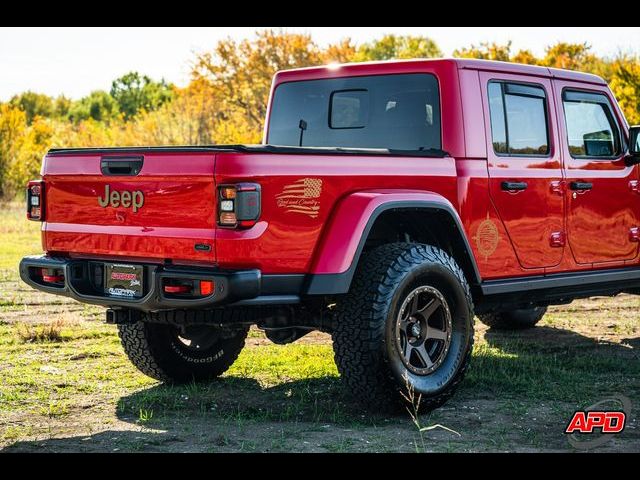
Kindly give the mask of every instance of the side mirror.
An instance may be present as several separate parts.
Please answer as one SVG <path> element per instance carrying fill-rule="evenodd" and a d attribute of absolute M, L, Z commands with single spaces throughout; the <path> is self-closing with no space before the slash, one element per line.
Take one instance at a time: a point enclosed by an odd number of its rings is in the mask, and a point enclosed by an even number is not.
<path fill-rule="evenodd" d="M 627 165 L 634 165 L 640 163 L 640 125 L 639 125 L 629 127 L 629 142 L 628 153 L 624 160 Z"/>

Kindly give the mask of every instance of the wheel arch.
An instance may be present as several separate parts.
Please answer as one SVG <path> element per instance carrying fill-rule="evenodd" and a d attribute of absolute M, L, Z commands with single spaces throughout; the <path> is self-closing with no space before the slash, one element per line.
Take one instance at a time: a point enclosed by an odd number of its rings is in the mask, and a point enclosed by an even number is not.
<path fill-rule="evenodd" d="M 406 191 L 402 192 L 372 191 L 352 194 L 343 200 L 335 209 L 330 221 L 324 230 L 312 264 L 311 272 L 305 284 L 304 293 L 311 295 L 330 295 L 347 293 L 363 252 L 378 245 L 405 240 L 397 235 L 409 235 L 411 242 L 434 244 L 451 255 L 459 264 L 472 287 L 480 284 L 481 279 L 472 250 L 455 207 L 444 196 L 431 192 Z"/>

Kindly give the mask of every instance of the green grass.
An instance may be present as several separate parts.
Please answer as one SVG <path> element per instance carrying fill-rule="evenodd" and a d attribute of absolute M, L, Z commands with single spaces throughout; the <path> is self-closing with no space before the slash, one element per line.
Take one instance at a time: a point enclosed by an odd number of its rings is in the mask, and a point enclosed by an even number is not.
<path fill-rule="evenodd" d="M 604 347 L 594 350 L 581 351 L 579 348 L 557 352 L 539 345 L 537 350 L 531 351 L 527 344 L 507 343 L 498 347 L 485 344 L 478 345 L 474 351 L 473 368 L 465 384 L 465 388 L 474 391 L 490 392 L 498 398 L 512 398 L 523 397 L 533 400 L 545 400 L 569 401 L 589 395 L 603 395 L 620 387 L 639 389 L 640 362 L 623 360 L 614 347 Z"/>
<path fill-rule="evenodd" d="M 123 353 L 115 327 L 102 323 L 103 309 L 31 290 L 18 279 L 17 264 L 22 256 L 40 252 L 39 224 L 25 220 L 21 204 L 0 204 L 0 447 L 25 451 L 40 450 L 45 441 L 56 451 L 382 451 L 460 451 L 569 448 L 562 431 L 571 413 L 617 392 L 632 398 L 634 405 L 640 404 L 640 328 L 636 313 L 640 308 L 640 297 L 592 299 L 552 309 L 538 328 L 528 332 L 496 333 L 479 325 L 472 365 L 457 395 L 443 408 L 419 418 L 421 426 L 443 425 L 460 433 L 461 437 L 439 428 L 419 434 L 408 414 L 388 417 L 368 414 L 351 402 L 340 384 L 329 339 L 311 335 L 291 345 L 256 344 L 263 334 L 252 328 L 247 346 L 225 376 L 211 383 L 176 386 L 163 385 L 139 373 Z M 630 445 L 640 449 L 640 435 L 630 430 Z"/>
<path fill-rule="evenodd" d="M 22 203 L 14 202 L 9 203 L 0 203 L 0 280 L 14 277 L 16 271 L 20 260 L 26 255 L 38 254 L 42 252 L 42 247 L 39 233 L 42 224 L 39 222 L 31 222 L 26 219 L 26 211 Z"/>

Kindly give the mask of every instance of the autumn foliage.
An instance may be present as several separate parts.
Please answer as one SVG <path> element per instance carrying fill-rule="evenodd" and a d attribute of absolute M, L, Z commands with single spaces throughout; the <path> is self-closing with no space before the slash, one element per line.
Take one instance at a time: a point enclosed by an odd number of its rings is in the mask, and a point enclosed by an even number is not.
<path fill-rule="evenodd" d="M 426 37 L 387 35 L 356 47 L 348 38 L 322 49 L 307 35 L 285 33 L 268 30 L 257 33 L 255 39 L 239 41 L 229 39 L 221 41 L 210 51 L 198 55 L 193 59 L 190 84 L 182 88 L 132 72 L 114 81 L 109 92 L 96 91 L 81 99 L 73 101 L 64 97 L 53 98 L 33 92 L 25 92 L 0 105 L 0 195 L 14 195 L 30 179 L 38 176 L 42 157 L 49 147 L 256 143 L 260 142 L 272 76 L 278 70 L 340 62 L 358 62 L 375 60 L 440 57 L 442 53 L 434 41 Z M 596 73 L 608 81 L 630 124 L 640 123 L 640 59 L 634 55 L 620 54 L 614 58 L 601 58 L 593 54 L 589 45 L 560 43 L 548 47 L 544 56 L 540 58 L 525 50 L 514 52 L 509 44 L 487 44 L 456 50 L 453 56 L 490 59 L 556 67 Z"/>

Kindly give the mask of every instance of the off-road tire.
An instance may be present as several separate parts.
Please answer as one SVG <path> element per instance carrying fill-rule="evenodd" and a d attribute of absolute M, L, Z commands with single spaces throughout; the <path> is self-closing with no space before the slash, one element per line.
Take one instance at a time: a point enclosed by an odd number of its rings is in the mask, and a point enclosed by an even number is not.
<path fill-rule="evenodd" d="M 420 408 L 430 410 L 439 407 L 451 397 L 467 372 L 473 346 L 473 302 L 468 284 L 462 271 L 453 258 L 441 249 L 429 245 L 405 243 L 394 243 L 380 246 L 364 254 L 355 273 L 349 293 L 338 300 L 333 337 L 335 360 L 344 384 L 358 402 L 370 410 L 394 410 L 407 404 L 407 397 L 420 398 Z M 394 330 L 403 301 L 415 288 L 430 286 L 439 290 L 445 299 L 451 312 L 452 330 L 450 347 L 439 367 L 428 375 L 416 375 L 406 367 L 396 346 Z"/>
<path fill-rule="evenodd" d="M 178 338 L 179 328 L 170 324 L 155 323 L 139 321 L 135 323 L 118 325 L 119 337 L 126 353 L 133 364 L 145 375 L 167 383 L 187 383 L 193 381 L 207 381 L 219 376 L 227 370 L 237 358 L 244 346 L 249 327 L 242 327 L 231 332 L 216 331 L 215 327 L 187 327 L 212 329 L 210 333 L 205 330 L 204 335 L 211 335 L 204 348 L 197 350 L 187 346 Z"/>
<path fill-rule="evenodd" d="M 485 325 L 498 330 L 519 330 L 533 328 L 543 317 L 547 310 L 547 306 L 542 307 L 536 307 L 528 309 L 517 309 L 509 311 L 497 312 L 486 314 L 478 315 L 478 317 Z"/>

